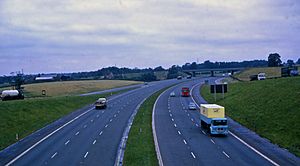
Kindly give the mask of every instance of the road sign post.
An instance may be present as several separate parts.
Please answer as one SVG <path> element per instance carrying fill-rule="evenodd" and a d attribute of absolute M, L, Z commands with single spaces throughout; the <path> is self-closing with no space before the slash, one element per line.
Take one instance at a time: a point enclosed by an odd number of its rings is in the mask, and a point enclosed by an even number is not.
<path fill-rule="evenodd" d="M 223 83 L 225 84 L 215 84 L 210 86 L 211 93 L 215 94 L 214 95 L 215 102 L 216 100 L 217 102 L 217 93 L 222 93 L 223 100 L 225 97 L 225 93 L 227 93 L 227 83 Z"/>

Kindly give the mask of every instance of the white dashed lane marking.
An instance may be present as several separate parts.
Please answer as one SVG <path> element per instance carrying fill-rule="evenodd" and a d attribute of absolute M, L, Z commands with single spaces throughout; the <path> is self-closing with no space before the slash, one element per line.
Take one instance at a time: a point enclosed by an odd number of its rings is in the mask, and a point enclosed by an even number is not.
<path fill-rule="evenodd" d="M 93 144 L 97 143 L 96 142 L 96 140 L 94 140 Z"/>
<path fill-rule="evenodd" d="M 181 134 L 181 132 L 179 131 L 177 131 L 180 136 Z"/>
<path fill-rule="evenodd" d="M 192 151 L 191 154 L 194 159 L 196 158 L 196 157 Z"/>
<path fill-rule="evenodd" d="M 85 156 L 84 154 L 84 158 L 86 158 L 88 156 L 89 152 L 86 152 Z"/>
<path fill-rule="evenodd" d="M 69 140 L 65 142 L 65 146 L 66 145 L 71 141 Z"/>
<path fill-rule="evenodd" d="M 52 160 L 57 154 L 57 152 L 55 152 L 51 157 Z"/>
<path fill-rule="evenodd" d="M 79 130 L 78 132 L 74 135 L 78 135 L 79 134 Z"/>
<path fill-rule="evenodd" d="M 103 132 L 102 131 L 98 134 L 101 135 L 102 135 Z"/>
<path fill-rule="evenodd" d="M 186 140 L 183 140 L 184 144 L 187 144 Z"/>
<path fill-rule="evenodd" d="M 223 151 L 222 153 L 228 158 L 230 158 L 230 157 L 227 153 Z"/>

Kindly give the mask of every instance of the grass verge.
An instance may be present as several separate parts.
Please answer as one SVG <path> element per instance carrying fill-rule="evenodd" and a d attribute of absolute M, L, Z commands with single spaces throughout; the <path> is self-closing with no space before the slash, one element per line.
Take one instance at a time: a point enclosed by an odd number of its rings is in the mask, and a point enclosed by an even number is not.
<path fill-rule="evenodd" d="M 143 165 L 144 166 L 156 166 L 158 165 L 158 161 L 156 155 L 155 147 L 153 138 L 152 127 L 152 112 L 154 104 L 159 95 L 165 90 L 168 88 L 165 88 L 155 93 L 146 100 L 141 106 L 139 110 L 134 119 L 134 121 L 129 134 L 126 146 L 125 154 L 124 155 L 124 165 L 137 166 Z"/>
<path fill-rule="evenodd" d="M 255 75 L 259 73 L 265 73 L 267 78 L 277 77 L 281 77 L 281 67 L 260 67 L 255 68 L 249 68 L 244 71 L 241 72 L 234 75 L 236 77 L 241 80 L 246 81 L 250 81 L 250 77 L 251 75 Z"/>
<path fill-rule="evenodd" d="M 300 122 L 300 109 L 299 105 L 300 101 L 300 77 L 296 77 L 292 78 L 286 78 L 258 81 L 238 83 L 229 84 L 229 93 L 225 94 L 225 99 L 221 99 L 221 95 L 217 97 L 220 99 L 216 102 L 219 104 L 225 106 L 226 112 L 227 115 L 241 124 L 254 131 L 258 134 L 268 139 L 272 142 L 288 150 L 298 156 L 300 156 L 300 126 L 298 125 Z M 214 103 L 214 97 L 210 94 L 208 85 L 201 88 L 201 95 L 210 103 Z"/>
<path fill-rule="evenodd" d="M 0 150 L 1 150 L 14 143 L 17 142 L 16 138 L 16 134 L 18 134 L 19 140 L 29 135 L 35 131 L 68 114 L 76 110 L 94 102 L 101 96 L 107 96 L 111 95 L 111 93 L 107 94 L 86 96 L 64 96 L 56 97 L 38 98 L 23 100 L 8 101 L 4 102 L 0 102 Z M 124 92 L 130 89 L 114 92 L 112 94 L 116 94 Z"/>

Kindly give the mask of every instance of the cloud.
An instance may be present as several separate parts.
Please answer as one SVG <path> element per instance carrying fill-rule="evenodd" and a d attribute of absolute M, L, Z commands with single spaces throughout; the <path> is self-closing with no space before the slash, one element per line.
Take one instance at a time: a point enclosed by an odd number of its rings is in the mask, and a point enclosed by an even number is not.
<path fill-rule="evenodd" d="M 278 52 L 286 59 L 298 59 L 300 50 L 297 45 L 300 41 L 297 36 L 300 30 L 300 2 L 291 0 L 279 0 L 275 1 L 269 0 L 247 0 L 243 1 L 237 0 L 178 0 L 150 1 L 142 0 L 138 1 L 134 0 L 66 0 L 62 1 L 56 0 L 30 0 L 26 1 L 20 0 L 1 0 L 0 5 L 0 65 L 2 69 L 0 74 L 5 74 L 21 68 L 29 72 L 54 72 L 94 70 L 103 67 L 116 64 L 120 66 L 136 67 L 152 67 L 161 65 L 168 67 L 173 64 L 181 64 L 197 60 L 227 61 L 238 60 L 265 59 L 270 52 Z M 12 66 L 8 64 L 17 64 Z"/>

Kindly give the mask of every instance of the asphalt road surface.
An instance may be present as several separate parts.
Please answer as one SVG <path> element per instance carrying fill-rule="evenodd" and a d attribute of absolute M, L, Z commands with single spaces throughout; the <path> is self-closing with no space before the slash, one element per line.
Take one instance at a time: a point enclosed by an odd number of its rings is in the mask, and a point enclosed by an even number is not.
<path fill-rule="evenodd" d="M 95 110 L 93 106 L 90 106 L 83 109 L 78 113 L 71 116 L 67 121 L 63 118 L 57 121 L 53 124 L 46 127 L 6 149 L 0 153 L 1 161 L 0 165 L 10 164 L 13 165 L 94 165 L 114 165 L 122 136 L 124 130 L 128 124 L 128 120 L 138 105 L 146 98 L 155 92 L 163 88 L 183 81 L 173 80 L 168 80 L 151 83 L 140 88 L 126 92 L 122 94 L 114 96 L 108 100 L 108 108 L 101 110 Z M 60 121 L 66 121 L 63 123 Z"/>
<path fill-rule="evenodd" d="M 228 136 L 210 136 L 200 125 L 200 113 L 196 110 L 189 110 L 187 105 L 191 102 L 195 102 L 194 98 L 197 98 L 196 104 L 207 103 L 200 95 L 199 90 L 200 85 L 204 83 L 204 79 L 180 84 L 167 90 L 159 97 L 154 108 L 154 118 L 158 152 L 160 155 L 162 165 L 170 166 L 195 165 L 229 165 L 227 166 L 237 165 L 298 165 L 297 161 L 292 162 L 287 158 L 281 160 L 282 156 L 274 156 L 272 150 L 262 152 L 253 147 L 242 139 L 231 132 Z M 180 92 L 183 86 L 191 87 L 192 91 L 193 97 L 181 97 Z M 176 97 L 170 97 L 170 93 L 174 91 L 176 93 Z M 215 82 L 216 78 L 209 78 L 209 82 Z"/>

